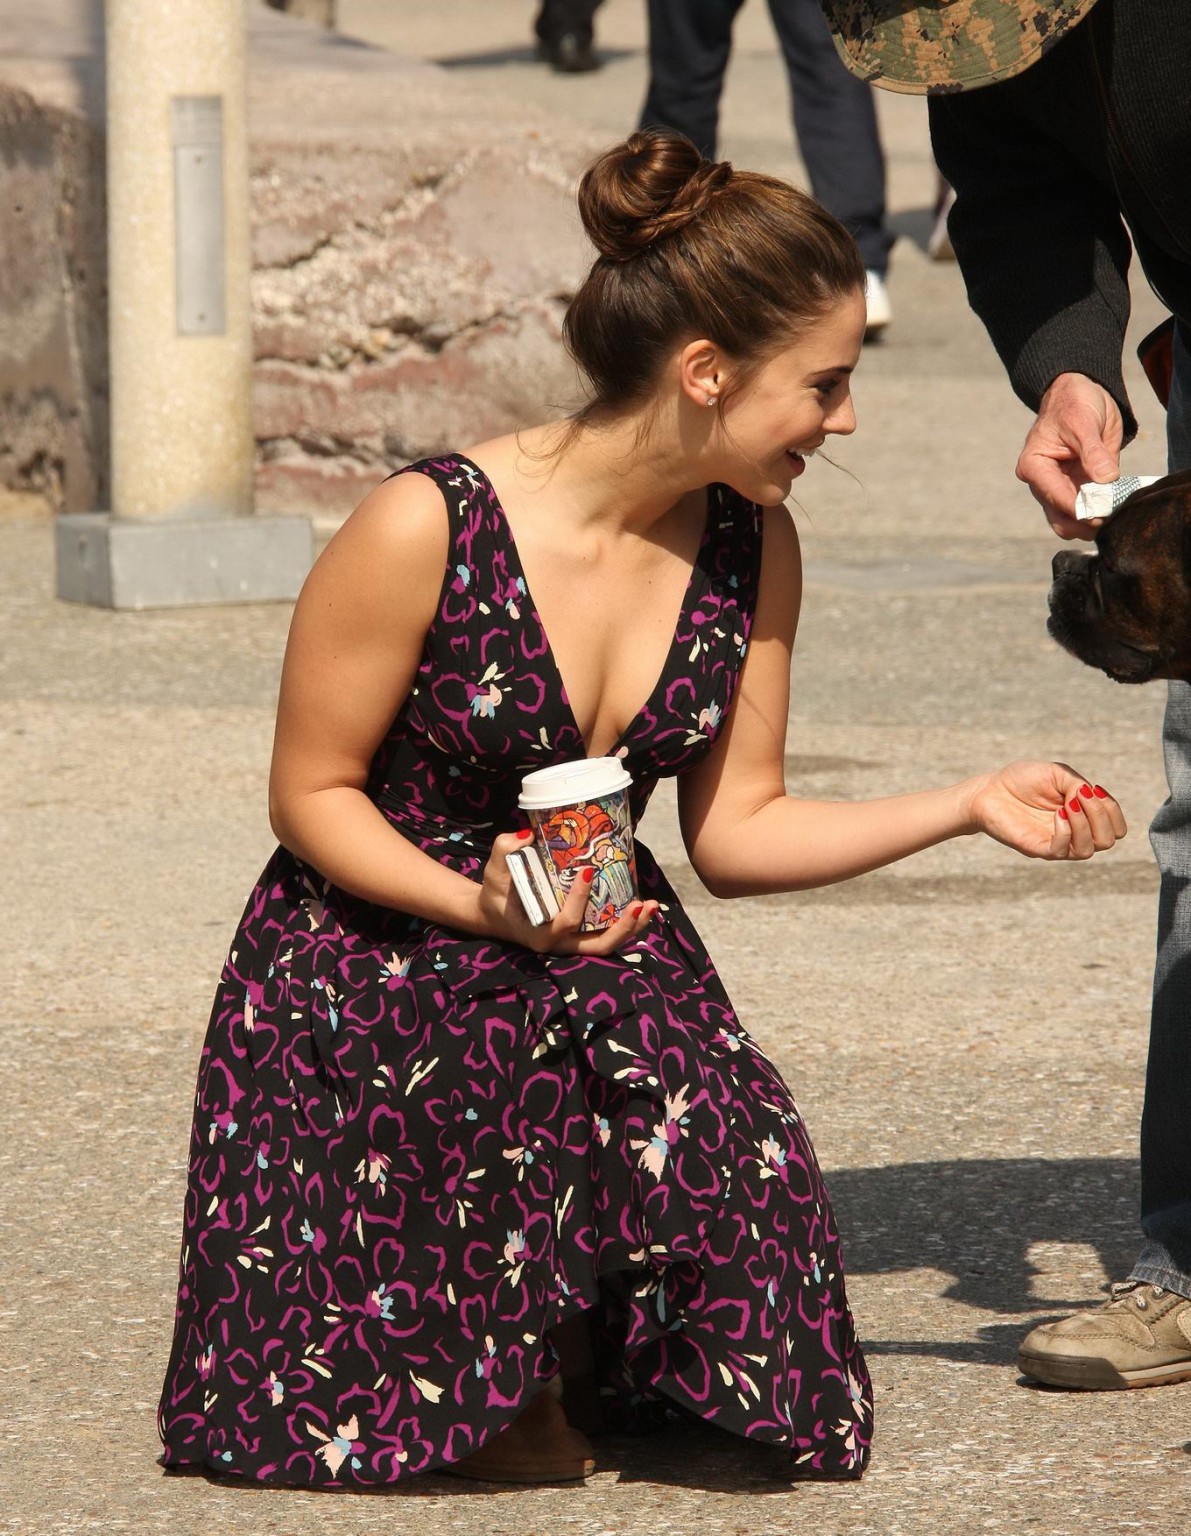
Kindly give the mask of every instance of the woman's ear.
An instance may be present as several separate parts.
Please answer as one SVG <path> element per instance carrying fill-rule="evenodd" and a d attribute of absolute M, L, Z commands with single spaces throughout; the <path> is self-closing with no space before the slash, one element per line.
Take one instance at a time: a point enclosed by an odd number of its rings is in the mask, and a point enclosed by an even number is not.
<path fill-rule="evenodd" d="M 678 357 L 678 370 L 680 390 L 691 402 L 703 408 L 713 407 L 717 404 L 726 380 L 726 371 L 721 353 L 714 343 L 703 338 L 685 345 Z"/>

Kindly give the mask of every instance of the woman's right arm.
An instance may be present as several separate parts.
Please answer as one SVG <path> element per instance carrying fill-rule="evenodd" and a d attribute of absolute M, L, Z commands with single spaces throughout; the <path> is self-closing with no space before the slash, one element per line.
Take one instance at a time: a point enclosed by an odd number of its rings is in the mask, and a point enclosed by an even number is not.
<path fill-rule="evenodd" d="M 337 532 L 309 574 L 296 605 L 283 666 L 269 786 L 270 821 L 281 843 L 337 886 L 364 899 L 468 931 L 476 931 L 476 884 L 426 855 L 392 827 L 364 792 L 373 757 L 410 690 L 437 606 L 448 555 L 448 524 L 441 492 L 427 476 L 408 473 L 375 488 Z"/>
<path fill-rule="evenodd" d="M 270 821 L 281 843 L 338 887 L 360 898 L 468 933 L 491 936 L 539 951 L 608 953 L 646 928 L 657 903 L 641 903 L 602 933 L 580 934 L 589 887 L 577 879 L 561 911 L 551 923 L 535 927 L 526 920 L 508 874 L 504 855 L 520 842 L 512 832 L 497 838 L 480 883 L 466 877 L 424 853 L 389 823 L 365 792 L 372 761 L 412 685 L 437 608 L 449 552 L 448 520 L 441 492 L 427 476 L 413 473 L 390 479 L 371 493 L 335 535 L 308 576 L 294 612 L 283 668 L 269 787 Z"/>

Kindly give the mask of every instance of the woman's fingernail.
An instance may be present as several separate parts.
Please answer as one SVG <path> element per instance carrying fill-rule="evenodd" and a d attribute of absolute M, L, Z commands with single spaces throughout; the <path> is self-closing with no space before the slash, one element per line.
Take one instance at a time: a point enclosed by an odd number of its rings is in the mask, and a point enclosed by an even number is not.
<path fill-rule="evenodd" d="M 1100 798 L 1108 798 L 1108 792 L 1102 787 L 1097 784 L 1094 788 L 1094 794 Z"/>
<path fill-rule="evenodd" d="M 635 920 L 639 918 L 644 908 L 644 903 L 639 903 L 631 911 L 630 916 Z"/>
<path fill-rule="evenodd" d="M 1082 807 L 1078 798 L 1073 798 L 1069 803 L 1069 810 L 1076 812 L 1082 812 Z"/>
<path fill-rule="evenodd" d="M 1065 821 L 1069 819 L 1065 807 L 1060 806 L 1057 813 L 1059 817 Z"/>
<path fill-rule="evenodd" d="M 595 872 L 594 866 L 586 866 L 581 871 L 581 877 L 585 883 L 590 884 L 594 878 Z"/>
<path fill-rule="evenodd" d="M 1091 787 L 1087 784 L 1083 784 L 1080 789 L 1080 794 L 1085 798 L 1091 798 L 1093 792 Z"/>
<path fill-rule="evenodd" d="M 520 841 L 525 841 L 531 838 L 533 834 L 531 829 L 521 829 L 515 834 Z"/>

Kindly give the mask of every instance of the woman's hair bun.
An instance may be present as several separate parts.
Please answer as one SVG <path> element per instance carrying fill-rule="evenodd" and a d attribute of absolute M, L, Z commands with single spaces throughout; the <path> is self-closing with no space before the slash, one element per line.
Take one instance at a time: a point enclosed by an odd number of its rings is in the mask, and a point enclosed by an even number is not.
<path fill-rule="evenodd" d="M 583 223 L 600 254 L 568 305 L 562 327 L 565 345 L 590 386 L 590 397 L 573 420 L 576 427 L 605 411 L 613 416 L 643 408 L 656 393 L 678 350 L 695 338 L 710 340 L 731 364 L 729 389 L 845 300 L 855 300 L 864 287 L 865 270 L 858 248 L 845 228 L 807 194 L 775 177 L 702 159 L 693 142 L 669 130 L 646 130 L 607 150 L 585 173 L 578 192 Z"/>
<path fill-rule="evenodd" d="M 669 130 L 649 129 L 636 133 L 598 158 L 582 177 L 577 200 L 583 224 L 600 255 L 614 261 L 627 261 L 660 239 L 676 234 L 704 211 L 717 191 L 733 178 L 730 163 L 705 160 L 687 137 Z"/>

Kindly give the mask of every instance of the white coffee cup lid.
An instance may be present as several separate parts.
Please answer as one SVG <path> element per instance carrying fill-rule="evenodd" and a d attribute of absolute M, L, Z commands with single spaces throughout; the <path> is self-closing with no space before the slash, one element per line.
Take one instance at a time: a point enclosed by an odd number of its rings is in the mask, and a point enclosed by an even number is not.
<path fill-rule="evenodd" d="M 632 778 L 619 758 L 602 757 L 570 761 L 532 772 L 523 778 L 517 806 L 523 810 L 546 810 L 556 807 L 582 803 L 625 790 L 632 784 Z"/>

